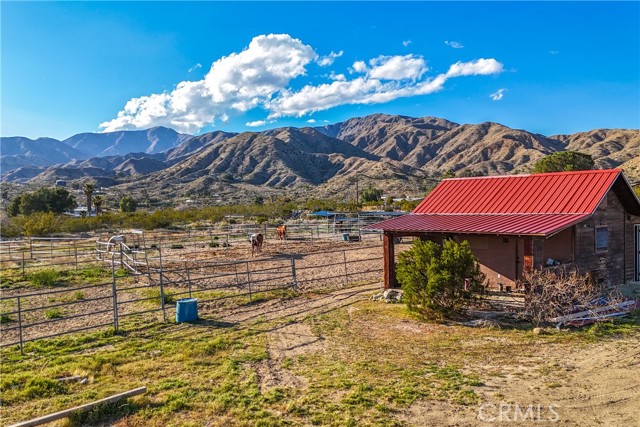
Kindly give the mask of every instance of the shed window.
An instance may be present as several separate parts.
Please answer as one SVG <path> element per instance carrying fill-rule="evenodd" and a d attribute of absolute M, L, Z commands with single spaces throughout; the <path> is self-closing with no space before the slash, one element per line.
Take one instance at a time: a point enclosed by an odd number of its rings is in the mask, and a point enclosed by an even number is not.
<path fill-rule="evenodd" d="M 595 227 L 595 235 L 596 251 L 600 252 L 608 250 L 608 227 L 604 226 L 605 227 Z"/>

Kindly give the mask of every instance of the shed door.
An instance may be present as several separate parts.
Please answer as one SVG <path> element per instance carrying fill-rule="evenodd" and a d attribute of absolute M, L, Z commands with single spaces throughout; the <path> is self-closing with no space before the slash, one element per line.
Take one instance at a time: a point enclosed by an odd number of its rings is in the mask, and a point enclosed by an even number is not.
<path fill-rule="evenodd" d="M 640 281 L 640 224 L 636 224 L 638 225 L 635 225 L 635 279 L 636 281 Z"/>
<path fill-rule="evenodd" d="M 531 272 L 533 268 L 533 242 L 531 237 L 527 237 L 524 240 L 523 272 Z"/>

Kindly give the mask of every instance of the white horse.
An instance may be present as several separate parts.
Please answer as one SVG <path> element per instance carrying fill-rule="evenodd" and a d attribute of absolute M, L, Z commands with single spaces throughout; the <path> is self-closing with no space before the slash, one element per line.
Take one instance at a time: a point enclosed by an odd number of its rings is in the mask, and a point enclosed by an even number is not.
<path fill-rule="evenodd" d="M 252 256 L 254 256 L 256 252 L 261 252 L 262 245 L 264 240 L 264 238 L 262 234 L 258 233 L 259 234 L 251 234 L 249 237 L 250 242 L 252 247 Z"/>

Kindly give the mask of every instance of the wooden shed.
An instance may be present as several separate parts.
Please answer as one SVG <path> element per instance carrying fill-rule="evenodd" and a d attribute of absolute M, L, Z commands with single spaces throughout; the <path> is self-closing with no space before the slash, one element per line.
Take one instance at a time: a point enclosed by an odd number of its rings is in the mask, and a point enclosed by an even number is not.
<path fill-rule="evenodd" d="M 412 236 L 440 243 L 445 239 L 467 240 L 492 287 L 513 288 L 524 271 L 554 265 L 573 265 L 581 271 L 593 274 L 598 280 L 610 285 L 640 280 L 640 203 L 621 170 L 614 169 L 538 174 L 445 179 L 409 214 L 368 226 L 384 233 L 384 279 L 386 288 L 396 287 L 394 243 L 398 237 Z"/>

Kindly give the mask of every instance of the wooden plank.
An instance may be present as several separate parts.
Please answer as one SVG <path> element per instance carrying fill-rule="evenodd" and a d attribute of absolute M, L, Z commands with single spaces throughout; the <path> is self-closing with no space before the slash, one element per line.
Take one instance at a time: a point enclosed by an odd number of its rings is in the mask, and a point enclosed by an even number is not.
<path fill-rule="evenodd" d="M 69 409 L 26 421 L 11 425 L 10 427 L 26 427 L 42 425 L 59 419 L 65 418 L 76 412 L 82 412 L 87 411 L 98 405 L 110 403 L 123 399 L 146 393 L 146 386 L 137 388 L 105 398 Z"/>

